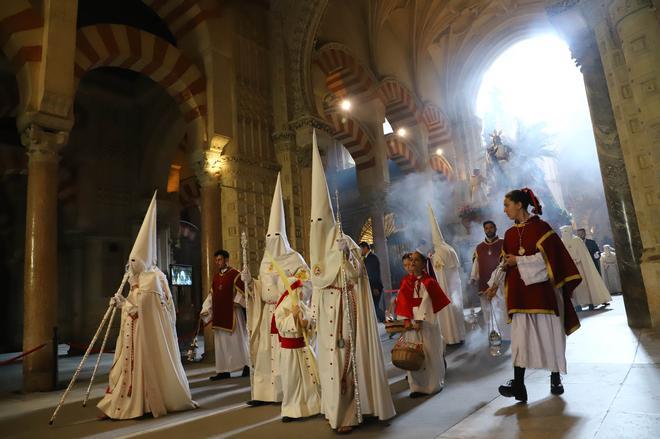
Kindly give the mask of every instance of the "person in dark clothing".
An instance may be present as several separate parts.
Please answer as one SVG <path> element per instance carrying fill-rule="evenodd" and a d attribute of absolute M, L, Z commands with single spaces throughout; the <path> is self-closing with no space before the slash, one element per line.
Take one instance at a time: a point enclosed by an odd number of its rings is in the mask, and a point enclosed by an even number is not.
<path fill-rule="evenodd" d="M 593 262 L 600 275 L 600 266 L 599 262 L 600 256 L 600 251 L 599 247 L 595 241 L 596 240 L 588 239 L 586 237 L 586 230 L 583 228 L 581 228 L 576 231 L 578 237 L 583 240 L 591 256 Z"/>
<path fill-rule="evenodd" d="M 383 292 L 383 285 L 381 280 L 380 265 L 378 257 L 371 251 L 371 245 L 363 240 L 359 245 L 360 246 L 370 285 L 377 318 L 379 322 L 384 322 L 385 318 L 385 314 L 381 304 Z"/>

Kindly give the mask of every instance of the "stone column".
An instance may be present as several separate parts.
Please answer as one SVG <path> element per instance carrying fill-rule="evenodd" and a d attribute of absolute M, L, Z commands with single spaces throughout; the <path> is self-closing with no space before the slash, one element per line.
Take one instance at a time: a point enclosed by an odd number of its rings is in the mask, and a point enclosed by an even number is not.
<path fill-rule="evenodd" d="M 660 324 L 660 182 L 659 176 L 660 154 L 660 28 L 651 0 L 615 0 L 609 7 L 611 24 L 618 36 L 628 72 L 629 90 L 638 112 L 627 121 L 631 132 L 639 133 L 642 142 L 636 144 L 628 159 L 628 171 L 634 182 L 635 207 L 638 219 L 643 250 L 641 261 L 641 268 L 647 295 L 652 325 L 657 328 Z"/>
<path fill-rule="evenodd" d="M 302 206 L 300 202 L 300 176 L 298 170 L 298 159 L 296 154 L 295 133 L 289 130 L 274 133 L 272 137 L 275 144 L 275 149 L 278 162 L 281 167 L 282 190 L 285 203 L 285 212 L 287 223 L 287 233 L 289 242 L 294 249 L 302 248 Z"/>
<path fill-rule="evenodd" d="M 23 350 L 27 351 L 45 343 L 45 347 L 23 358 L 23 388 L 25 392 L 54 390 L 56 385 L 56 374 L 52 341 L 53 329 L 57 324 L 57 279 L 58 263 L 57 238 L 58 234 L 57 221 L 57 196 L 59 151 L 67 143 L 68 133 L 63 131 L 52 132 L 32 123 L 23 133 L 22 141 L 28 151 L 28 173 L 24 278 L 24 305 Z"/>
<path fill-rule="evenodd" d="M 371 202 L 370 211 L 372 222 L 372 232 L 374 244 L 374 251 L 380 262 L 381 277 L 384 288 L 388 290 L 392 288 L 389 255 L 387 240 L 384 221 L 385 211 L 385 193 L 379 195 Z"/>
<path fill-rule="evenodd" d="M 639 266 L 640 258 L 642 252 L 640 234 L 622 150 L 604 71 L 595 41 L 582 38 L 580 45 L 572 44 L 571 49 L 580 66 L 584 79 L 590 111 L 609 216 L 616 248 L 619 268 L 622 282 L 625 287 L 624 300 L 629 326 L 634 327 L 648 327 L 650 323 L 647 295 Z"/>
<path fill-rule="evenodd" d="M 214 252 L 220 248 L 222 241 L 221 199 L 220 178 L 221 154 L 226 141 L 221 147 L 195 151 L 192 157 L 192 165 L 196 172 L 197 178 L 200 184 L 200 207 L 201 225 L 200 229 L 202 300 L 206 299 L 212 288 L 212 280 L 216 271 L 214 259 Z M 212 324 L 204 327 L 204 343 L 205 361 L 214 362 L 214 345 Z"/>

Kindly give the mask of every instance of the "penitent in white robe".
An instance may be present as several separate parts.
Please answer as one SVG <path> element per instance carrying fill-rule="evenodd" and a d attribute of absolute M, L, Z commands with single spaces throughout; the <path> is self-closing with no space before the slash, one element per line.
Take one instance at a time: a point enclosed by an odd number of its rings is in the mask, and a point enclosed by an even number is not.
<path fill-rule="evenodd" d="M 610 293 L 618 293 L 622 292 L 621 282 L 616 257 L 616 253 L 612 251 L 608 251 L 606 245 L 606 251 L 601 254 L 601 258 L 599 259 L 601 270 L 601 274 L 604 282 L 607 288 Z"/>
<path fill-rule="evenodd" d="M 495 312 L 495 320 L 499 330 L 502 340 L 511 340 L 511 329 L 508 320 L 507 306 L 504 294 L 503 280 L 498 286 L 497 294 L 490 300 L 485 296 L 484 292 L 480 292 L 479 296 L 480 300 L 482 313 L 484 318 L 484 322 L 488 328 L 491 321 L 491 313 Z M 478 259 L 475 257 L 471 273 L 470 279 L 479 282 L 479 268 Z"/>
<path fill-rule="evenodd" d="M 562 230 L 562 240 L 574 261 L 582 278 L 582 282 L 577 286 L 573 292 L 573 303 L 578 306 L 597 305 L 612 301 L 611 297 L 604 283 L 593 262 L 584 242 L 578 237 L 574 236 L 568 237 Z"/>
<path fill-rule="evenodd" d="M 321 384 L 322 410 L 332 429 L 357 425 L 357 412 L 355 403 L 352 367 L 348 367 L 345 376 L 343 371 L 348 360 L 347 351 L 349 336 L 349 324 L 344 314 L 344 306 L 342 299 L 340 275 L 332 284 L 324 288 L 314 287 L 312 298 L 312 319 L 316 325 L 318 348 L 318 366 Z M 384 362 L 370 287 L 357 245 L 351 242 L 352 246 L 350 262 L 343 262 L 350 291 L 356 302 L 357 338 L 356 358 L 362 415 L 371 415 L 383 420 L 391 418 L 396 414 L 385 372 Z M 345 347 L 340 349 L 337 342 L 341 332 L 345 341 Z M 345 378 L 345 392 L 342 393 L 342 377 Z"/>
<path fill-rule="evenodd" d="M 298 418 L 312 416 L 320 413 L 321 409 L 320 384 L 317 376 L 318 372 L 315 368 L 315 353 L 308 347 L 292 349 L 280 348 L 280 371 L 283 393 L 281 412 L 282 417 Z M 291 312 L 295 301 L 288 294 L 275 310 L 275 319 L 277 328 L 280 335 L 287 338 L 303 338 L 302 330 Z M 305 317 L 309 316 L 309 309 L 299 300 L 299 305 Z"/>
<path fill-rule="evenodd" d="M 450 258 L 446 262 L 437 252 L 432 256 L 433 266 L 437 281 L 442 289 L 452 302 L 436 314 L 438 319 L 444 340 L 448 344 L 458 344 L 465 340 L 466 329 L 463 310 L 462 289 L 458 262 L 458 257 Z M 454 254 L 456 253 L 451 249 Z"/>
<path fill-rule="evenodd" d="M 175 324 L 176 316 L 173 302 L 165 276 L 159 269 L 140 273 L 136 287 L 132 288 L 121 310 L 121 324 L 112 367 L 109 376 L 109 384 L 103 397 L 97 407 L 112 419 L 130 419 L 139 417 L 149 413 L 156 417 L 172 412 L 195 408 L 196 404 L 192 401 L 187 378 L 181 363 Z M 137 318 L 133 319 L 129 313 L 135 313 L 137 310 Z"/>
<path fill-rule="evenodd" d="M 566 337 L 564 328 L 563 301 L 561 290 L 554 290 L 560 315 L 542 314 L 514 313 L 511 318 L 511 348 L 513 365 L 524 368 L 535 369 L 543 369 L 553 372 L 566 373 Z M 517 265 L 521 278 L 525 285 L 530 285 L 547 281 L 549 279 L 545 262 L 542 253 L 540 252 L 530 256 L 517 256 Z M 489 286 L 502 281 L 505 273 L 498 268 L 493 273 L 489 282 Z"/>
<path fill-rule="evenodd" d="M 250 364 L 248 349 L 248 340 L 245 315 L 240 304 L 235 302 L 233 308 L 235 322 L 235 326 L 232 332 L 218 328 L 214 328 L 215 369 L 216 373 L 239 371 Z M 206 323 L 212 320 L 213 311 L 212 302 L 212 294 L 208 294 L 202 306 L 203 321 Z M 237 301 L 239 296 L 243 297 L 237 293 Z"/>
<path fill-rule="evenodd" d="M 419 307 L 413 307 L 413 319 L 420 322 L 421 327 L 419 331 L 411 330 L 404 333 L 404 340 L 411 342 L 422 342 L 425 358 L 424 363 L 418 371 L 408 371 L 408 382 L 411 392 L 418 392 L 428 394 L 434 393 L 442 389 L 445 377 L 444 354 L 444 342 L 436 315 L 433 311 L 431 299 L 424 285 L 418 282 L 414 295 L 422 299 Z"/>

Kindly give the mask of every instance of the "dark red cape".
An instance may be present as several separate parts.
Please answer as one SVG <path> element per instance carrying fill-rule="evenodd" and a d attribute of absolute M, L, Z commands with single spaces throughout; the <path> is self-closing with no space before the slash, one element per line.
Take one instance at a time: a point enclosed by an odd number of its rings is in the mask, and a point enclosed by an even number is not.
<path fill-rule="evenodd" d="M 508 269 L 505 280 L 505 294 L 509 316 L 515 313 L 542 314 L 551 314 L 560 315 L 554 289 L 561 289 L 563 301 L 564 328 L 567 335 L 578 329 L 580 324 L 571 300 L 572 292 L 581 281 L 581 276 L 570 255 L 561 240 L 548 224 L 537 216 L 532 216 L 523 226 L 516 224 L 505 232 L 503 253 L 517 255 L 522 235 L 522 245 L 525 250 L 524 256 L 531 256 L 541 251 L 550 280 L 526 286 L 522 280 L 517 266 Z"/>
<path fill-rule="evenodd" d="M 235 326 L 234 311 L 234 300 L 235 294 L 244 294 L 244 284 L 240 277 L 240 273 L 235 269 L 230 267 L 223 273 L 216 273 L 213 278 L 212 288 L 213 290 L 212 305 L 213 327 L 227 331 L 233 332 Z"/>

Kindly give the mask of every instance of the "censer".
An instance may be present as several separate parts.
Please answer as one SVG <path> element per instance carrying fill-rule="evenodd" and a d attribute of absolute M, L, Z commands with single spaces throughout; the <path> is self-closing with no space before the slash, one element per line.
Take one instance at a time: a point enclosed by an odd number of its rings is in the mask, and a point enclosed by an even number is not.
<path fill-rule="evenodd" d="M 199 318 L 197 326 L 197 330 L 186 353 L 186 358 L 189 362 L 193 362 L 195 361 L 197 357 L 198 345 L 198 340 L 197 342 L 200 327 L 201 325 L 201 318 Z"/>
<path fill-rule="evenodd" d="M 470 326 L 470 329 L 473 330 L 477 329 L 478 325 L 478 317 L 475 311 L 474 307 L 472 307 L 471 311 L 467 318 L 467 322 Z"/>
<path fill-rule="evenodd" d="M 502 355 L 502 339 L 501 334 L 498 327 L 494 313 L 493 307 L 491 302 L 490 307 L 490 329 L 488 337 L 490 356 L 497 357 Z"/>

